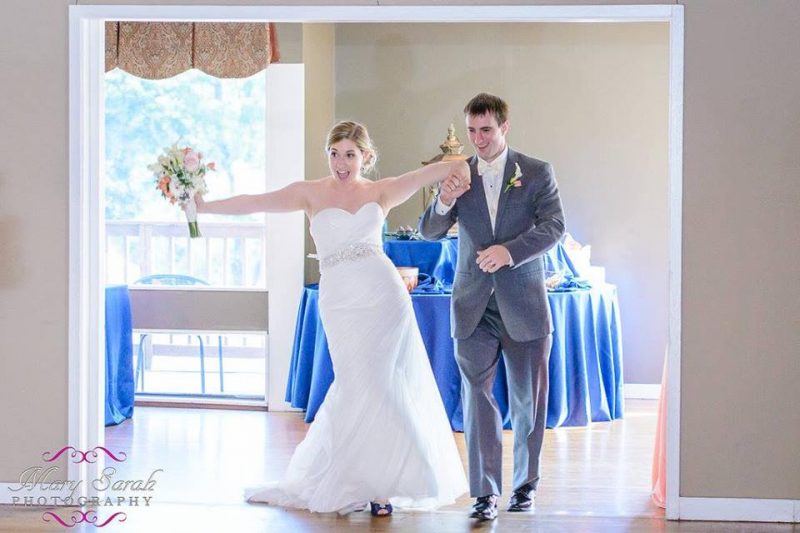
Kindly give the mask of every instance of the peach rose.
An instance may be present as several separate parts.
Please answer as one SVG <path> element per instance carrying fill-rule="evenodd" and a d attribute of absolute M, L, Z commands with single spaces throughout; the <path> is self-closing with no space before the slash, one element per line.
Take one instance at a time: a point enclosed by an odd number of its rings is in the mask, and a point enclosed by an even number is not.
<path fill-rule="evenodd" d="M 157 188 L 166 194 L 167 193 L 169 188 L 170 178 L 166 176 L 163 176 L 160 180 L 157 185 Z"/>

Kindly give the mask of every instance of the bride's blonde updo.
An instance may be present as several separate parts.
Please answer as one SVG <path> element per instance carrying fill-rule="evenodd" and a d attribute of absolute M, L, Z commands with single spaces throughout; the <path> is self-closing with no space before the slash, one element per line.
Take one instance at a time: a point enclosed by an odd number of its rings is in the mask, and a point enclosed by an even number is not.
<path fill-rule="evenodd" d="M 352 141 L 362 153 L 364 157 L 362 172 L 365 173 L 373 169 L 377 160 L 377 153 L 373 145 L 365 126 L 357 122 L 351 121 L 341 121 L 334 126 L 328 134 L 326 144 L 326 153 L 328 153 L 332 145 L 342 140 L 346 139 Z"/>

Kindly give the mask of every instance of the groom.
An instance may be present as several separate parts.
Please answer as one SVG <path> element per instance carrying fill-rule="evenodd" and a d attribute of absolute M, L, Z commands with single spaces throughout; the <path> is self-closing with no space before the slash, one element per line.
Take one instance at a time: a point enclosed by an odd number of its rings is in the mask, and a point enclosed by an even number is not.
<path fill-rule="evenodd" d="M 511 418 L 514 435 L 513 493 L 507 510 L 514 512 L 531 511 L 540 476 L 539 465 L 547 413 L 548 369 L 552 324 L 544 282 L 543 254 L 558 242 L 565 230 L 564 214 L 551 165 L 510 149 L 505 142 L 509 127 L 507 103 L 495 96 L 481 92 L 464 109 L 469 139 L 478 154 L 468 160 L 473 186 L 460 183 L 454 175 L 441 182 L 439 195 L 420 220 L 420 231 L 426 239 L 441 239 L 455 222 L 459 223 L 459 256 L 452 296 L 452 333 L 456 341 L 456 357 L 462 377 L 462 396 L 469 463 L 470 493 L 477 498 L 470 517 L 486 520 L 496 519 L 498 498 L 501 493 L 502 451 L 502 420 L 492 393 L 501 348 L 503 353 L 508 379 Z"/>

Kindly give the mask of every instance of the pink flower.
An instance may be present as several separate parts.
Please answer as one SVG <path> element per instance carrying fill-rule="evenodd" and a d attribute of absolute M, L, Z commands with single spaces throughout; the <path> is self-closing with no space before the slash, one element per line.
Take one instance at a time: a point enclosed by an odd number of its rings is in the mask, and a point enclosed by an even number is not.
<path fill-rule="evenodd" d="M 513 186 L 516 187 L 521 187 L 522 185 L 521 181 L 517 180 L 518 181 L 513 182 Z"/>
<path fill-rule="evenodd" d="M 207 168 L 212 171 L 215 170 L 215 163 L 213 162 L 211 162 L 207 164 Z"/>
<path fill-rule="evenodd" d="M 184 166 L 186 170 L 190 172 L 194 172 L 198 170 L 199 166 L 199 158 L 197 154 L 198 153 L 190 152 L 184 156 Z"/>
<path fill-rule="evenodd" d="M 189 147 L 185 147 L 183 150 L 183 154 L 186 155 L 187 155 L 192 152 L 192 149 Z"/>

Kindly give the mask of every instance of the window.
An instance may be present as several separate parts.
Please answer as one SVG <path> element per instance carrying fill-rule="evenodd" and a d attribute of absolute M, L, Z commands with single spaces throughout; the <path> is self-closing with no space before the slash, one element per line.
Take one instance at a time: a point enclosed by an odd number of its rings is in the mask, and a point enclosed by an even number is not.
<path fill-rule="evenodd" d="M 105 74 L 105 160 L 106 284 L 133 284 L 146 276 L 159 275 L 146 284 L 175 284 L 162 275 L 193 277 L 197 285 L 265 288 L 265 218 L 262 214 L 243 217 L 204 215 L 198 220 L 203 238 L 190 239 L 183 210 L 163 199 L 147 166 L 155 162 L 165 147 L 175 143 L 203 152 L 203 161 L 215 161 L 216 171 L 206 174 L 210 199 L 263 191 L 265 187 L 265 99 L 266 70 L 244 79 L 219 79 L 193 69 L 166 80 L 146 80 L 116 69 Z M 185 333 L 137 330 L 134 336 L 136 360 L 136 394 L 190 396 L 200 394 L 263 400 L 265 393 L 265 335 L 210 332 Z"/>
<path fill-rule="evenodd" d="M 150 274 L 179 274 L 198 278 L 211 285 L 238 287 L 265 287 L 264 215 L 234 217 L 202 215 L 199 223 L 203 238 L 189 239 L 183 211 L 162 198 L 147 167 L 155 161 L 165 147 L 177 142 L 181 146 L 188 145 L 203 153 L 205 161 L 215 161 L 217 171 L 208 174 L 209 199 L 263 191 L 265 176 L 265 70 L 245 79 L 219 79 L 193 69 L 166 80 L 144 80 L 116 68 L 105 76 L 105 192 L 107 283 L 131 283 Z"/>

